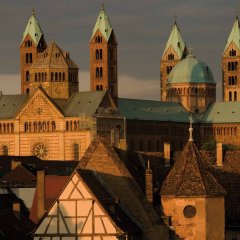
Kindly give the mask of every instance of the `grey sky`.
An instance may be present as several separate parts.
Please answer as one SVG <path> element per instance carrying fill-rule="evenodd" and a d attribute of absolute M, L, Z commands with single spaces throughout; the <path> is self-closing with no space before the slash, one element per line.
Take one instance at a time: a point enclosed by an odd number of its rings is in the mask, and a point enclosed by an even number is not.
<path fill-rule="evenodd" d="M 0 88 L 7 92 L 19 92 L 19 47 L 24 29 L 31 14 L 32 8 L 36 8 L 36 15 L 46 39 L 49 43 L 53 38 L 61 48 L 70 52 L 72 59 L 80 66 L 80 87 L 84 90 L 88 90 L 89 52 L 89 40 L 102 3 L 105 2 L 105 8 L 116 34 L 119 43 L 118 52 L 119 74 L 120 96 L 129 97 L 140 97 L 152 99 L 159 99 L 159 62 L 165 45 L 174 21 L 174 15 L 177 15 L 177 20 L 182 36 L 188 47 L 192 47 L 195 56 L 209 65 L 213 72 L 214 76 L 220 87 L 221 79 L 221 56 L 228 36 L 232 27 L 236 13 L 240 8 L 240 0 L 203 0 L 199 1 L 187 0 L 107 0 L 103 1 L 97 0 L 40 0 L 31 1 L 27 0 L 0 0 Z M 131 88 L 125 88 L 126 84 L 130 84 Z M 218 91 L 218 96 L 222 95 Z"/>

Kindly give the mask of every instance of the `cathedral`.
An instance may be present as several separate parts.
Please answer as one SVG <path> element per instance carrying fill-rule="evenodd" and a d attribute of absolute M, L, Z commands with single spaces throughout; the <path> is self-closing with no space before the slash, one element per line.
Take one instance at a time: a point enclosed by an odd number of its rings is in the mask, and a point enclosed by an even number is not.
<path fill-rule="evenodd" d="M 240 181 L 239 158 L 240 136 L 239 70 L 240 54 L 240 22 L 236 18 L 222 55 L 223 89 L 223 101 L 216 103 L 216 82 L 208 65 L 195 57 L 191 49 L 188 49 L 175 22 L 160 61 L 160 101 L 122 98 L 118 96 L 117 36 L 103 7 L 98 16 L 89 42 L 90 52 L 90 91 L 79 92 L 78 66 L 71 58 L 69 53 L 61 49 L 55 41 L 47 43 L 34 11 L 27 24 L 20 46 L 21 94 L 11 95 L 0 93 L 0 200 L 0 237 L 10 236 L 18 233 L 19 239 L 39 239 L 128 240 L 205 240 L 238 240 L 240 235 L 240 224 L 239 191 L 237 187 Z M 206 152 L 206 144 L 215 147 Z"/>

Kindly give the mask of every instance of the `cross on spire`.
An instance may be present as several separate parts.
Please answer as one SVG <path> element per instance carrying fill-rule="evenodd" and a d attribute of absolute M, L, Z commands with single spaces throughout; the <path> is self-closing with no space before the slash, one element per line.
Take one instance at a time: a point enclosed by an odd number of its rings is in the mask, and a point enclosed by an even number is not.
<path fill-rule="evenodd" d="M 36 16 L 35 15 L 35 9 L 33 7 L 32 11 L 32 15 Z"/>
<path fill-rule="evenodd" d="M 102 8 L 100 9 L 104 10 L 105 6 L 104 7 L 104 3 L 102 3 Z"/>
<path fill-rule="evenodd" d="M 188 54 L 191 55 L 192 55 L 193 48 L 191 47 L 189 47 L 188 50 Z"/>
<path fill-rule="evenodd" d="M 176 12 L 174 13 L 174 17 L 175 25 L 177 22 L 177 17 L 178 17 Z"/>

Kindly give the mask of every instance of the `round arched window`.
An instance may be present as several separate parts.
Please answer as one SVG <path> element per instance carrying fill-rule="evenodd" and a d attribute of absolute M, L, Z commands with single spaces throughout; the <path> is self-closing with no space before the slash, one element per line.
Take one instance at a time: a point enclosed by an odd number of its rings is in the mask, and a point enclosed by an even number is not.
<path fill-rule="evenodd" d="M 186 218 L 191 218 L 195 216 L 196 214 L 196 208 L 195 207 L 191 205 L 188 205 L 184 208 L 183 213 Z"/>

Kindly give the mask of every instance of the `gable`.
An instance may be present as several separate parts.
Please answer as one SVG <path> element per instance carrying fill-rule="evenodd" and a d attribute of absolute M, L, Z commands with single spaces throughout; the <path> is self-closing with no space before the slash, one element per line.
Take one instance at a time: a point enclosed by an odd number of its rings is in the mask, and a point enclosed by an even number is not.
<path fill-rule="evenodd" d="M 35 237 L 44 236 L 51 236 L 51 234 L 55 234 L 55 236 L 81 236 L 87 240 L 89 235 L 99 236 L 99 239 L 117 239 L 115 236 L 117 232 L 117 229 L 98 201 L 82 180 L 77 173 L 74 173 L 57 200 L 50 209 L 50 210 L 38 227 L 35 233 Z"/>
<path fill-rule="evenodd" d="M 36 119 L 36 117 L 47 118 L 56 118 L 63 117 L 63 115 L 60 111 L 45 93 L 40 89 L 38 89 L 31 98 L 27 101 L 25 105 L 19 113 L 18 112 L 17 118 L 22 119 Z"/>
<path fill-rule="evenodd" d="M 174 59 L 172 60 L 181 60 L 181 56 L 179 56 L 177 52 L 175 50 L 171 44 L 169 47 L 165 52 L 165 54 L 164 54 L 162 59 L 164 60 L 168 60 L 168 54 L 172 53 L 173 55 L 174 53 Z"/>

